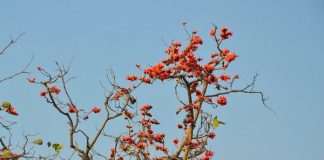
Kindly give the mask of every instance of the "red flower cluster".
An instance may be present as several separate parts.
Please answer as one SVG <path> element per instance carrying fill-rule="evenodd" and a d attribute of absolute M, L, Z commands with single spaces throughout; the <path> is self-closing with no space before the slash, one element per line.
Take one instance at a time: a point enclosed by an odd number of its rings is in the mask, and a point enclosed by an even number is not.
<path fill-rule="evenodd" d="M 189 141 L 189 143 L 188 144 L 191 149 L 195 149 L 201 144 L 197 141 Z"/>
<path fill-rule="evenodd" d="M 121 138 L 122 143 L 121 148 L 122 151 L 127 152 L 131 147 L 129 146 L 132 146 L 139 150 L 143 150 L 145 153 L 144 149 L 148 147 L 148 145 L 152 145 L 154 146 L 156 150 L 160 150 L 166 153 L 168 152 L 168 148 L 163 145 L 164 143 L 165 134 L 161 133 L 159 133 L 155 134 L 152 128 L 152 125 L 157 125 L 160 123 L 155 119 L 151 119 L 152 115 L 150 111 L 152 108 L 152 106 L 148 104 L 144 104 L 144 105 L 140 107 L 142 118 L 140 122 L 142 130 L 136 133 L 130 134 Z M 126 128 L 130 129 L 134 127 L 127 125 Z"/>
<path fill-rule="evenodd" d="M 227 104 L 227 100 L 225 96 L 220 96 L 217 100 L 216 102 L 220 105 L 223 106 Z"/>
<path fill-rule="evenodd" d="M 209 73 L 212 73 L 215 69 L 215 67 L 213 65 L 209 64 L 208 64 L 204 66 L 205 71 Z"/>
<path fill-rule="evenodd" d="M 230 53 L 232 54 L 227 54 L 225 58 L 225 60 L 228 62 L 232 62 L 230 61 L 236 60 L 234 59 L 238 56 L 234 53 Z"/>
<path fill-rule="evenodd" d="M 212 156 L 213 158 L 214 153 L 212 151 L 206 150 L 205 152 L 205 156 L 199 159 L 200 160 L 210 160 L 211 158 Z"/>
<path fill-rule="evenodd" d="M 140 81 L 144 82 L 142 83 L 150 84 L 151 82 L 152 81 L 148 78 L 144 77 L 140 77 Z"/>
<path fill-rule="evenodd" d="M 130 144 L 135 143 L 135 140 L 130 136 L 123 136 L 125 137 L 121 137 L 121 141 L 126 142 Z"/>
<path fill-rule="evenodd" d="M 220 76 L 220 78 L 222 81 L 226 81 L 230 79 L 230 76 L 226 74 L 224 74 Z"/>
<path fill-rule="evenodd" d="M 151 79 L 152 78 L 157 78 L 161 80 L 164 80 L 169 78 L 169 73 L 168 71 L 163 69 L 164 68 L 164 64 L 160 63 L 158 64 L 153 66 L 149 68 L 144 69 L 143 73 L 144 71 L 144 73 L 149 75 Z"/>
<path fill-rule="evenodd" d="M 60 89 L 55 86 L 52 86 L 49 90 L 49 92 L 53 93 L 58 94 L 60 93 Z"/>
<path fill-rule="evenodd" d="M 181 74 L 181 72 L 185 72 L 187 75 L 191 77 L 196 76 L 194 77 L 199 77 L 204 69 L 197 63 L 203 59 L 200 58 L 195 56 L 194 52 L 198 49 L 198 45 L 204 44 L 201 38 L 195 33 L 197 32 L 193 32 L 193 36 L 189 43 L 184 50 L 180 52 L 180 50 L 181 42 L 176 42 L 172 43 L 170 47 L 165 51 L 169 56 L 168 58 L 163 60 L 159 63 L 151 67 L 144 69 L 143 72 L 146 76 L 147 74 L 149 78 L 154 79 L 164 80 L 167 79 L 172 78 L 177 75 Z M 211 66 L 206 66 L 208 71 L 213 71 L 214 67 L 210 65 Z M 143 78 L 140 78 L 142 82 L 150 83 L 149 79 L 144 80 L 144 76 Z"/>
<path fill-rule="evenodd" d="M 49 93 L 53 93 L 58 94 L 60 93 L 60 89 L 55 86 L 53 86 L 49 88 L 49 92 L 45 91 L 40 92 L 40 96 L 44 96 Z"/>
<path fill-rule="evenodd" d="M 151 108 L 152 110 L 152 106 L 148 104 L 146 104 L 140 107 L 140 111 L 144 112 L 148 112 Z"/>
<path fill-rule="evenodd" d="M 160 145 L 155 145 L 155 149 L 158 150 L 160 150 L 166 153 L 168 153 L 168 148 L 166 146 Z"/>
<path fill-rule="evenodd" d="M 227 39 L 234 34 L 232 32 L 227 29 L 229 28 L 224 27 L 222 29 L 221 27 L 220 33 L 220 37 L 221 35 L 222 39 Z"/>

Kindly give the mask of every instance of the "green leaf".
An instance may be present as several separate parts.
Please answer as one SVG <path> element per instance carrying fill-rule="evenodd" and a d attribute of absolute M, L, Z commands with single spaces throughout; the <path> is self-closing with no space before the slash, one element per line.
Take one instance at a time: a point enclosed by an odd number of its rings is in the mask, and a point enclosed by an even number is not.
<path fill-rule="evenodd" d="M 60 144 L 55 143 L 55 144 L 52 145 L 52 147 L 56 150 L 54 151 L 59 152 L 62 148 L 63 150 L 64 146 Z"/>
<path fill-rule="evenodd" d="M 225 125 L 225 122 L 221 121 L 218 120 L 217 116 L 215 116 L 212 122 L 212 124 L 213 128 L 217 128 L 219 125 L 220 124 Z"/>
<path fill-rule="evenodd" d="M 213 128 L 217 128 L 219 126 L 219 122 L 217 118 L 217 116 L 213 119 L 212 126 L 213 124 Z"/>
<path fill-rule="evenodd" d="M 9 109 L 11 106 L 10 102 L 6 101 L 5 100 L 2 104 L 2 107 Z"/>
<path fill-rule="evenodd" d="M 43 140 L 41 139 L 37 139 L 32 142 L 37 145 L 42 145 L 43 144 Z"/>
<path fill-rule="evenodd" d="M 7 159 L 12 158 L 12 152 L 10 150 L 6 149 L 5 149 L 2 151 L 3 155 L 2 154 L 3 158 Z"/>

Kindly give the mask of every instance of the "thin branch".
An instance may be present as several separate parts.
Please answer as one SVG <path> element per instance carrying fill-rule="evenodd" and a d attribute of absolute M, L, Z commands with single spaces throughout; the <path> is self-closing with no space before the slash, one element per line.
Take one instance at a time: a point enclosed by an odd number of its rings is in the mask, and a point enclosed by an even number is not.
<path fill-rule="evenodd" d="M 32 62 L 34 58 L 35 57 L 33 57 L 26 66 L 25 66 L 23 70 L 19 72 L 7 77 L 0 80 L 0 83 L 13 78 L 17 76 L 22 74 L 26 74 L 30 72 L 25 71 L 28 69 Z"/>
<path fill-rule="evenodd" d="M 10 37 L 11 40 L 10 41 L 4 48 L 0 50 L 0 55 L 5 54 L 5 52 L 9 47 L 17 42 L 25 33 L 20 33 L 22 34 L 18 35 L 19 36 L 15 39 L 13 39 Z"/>

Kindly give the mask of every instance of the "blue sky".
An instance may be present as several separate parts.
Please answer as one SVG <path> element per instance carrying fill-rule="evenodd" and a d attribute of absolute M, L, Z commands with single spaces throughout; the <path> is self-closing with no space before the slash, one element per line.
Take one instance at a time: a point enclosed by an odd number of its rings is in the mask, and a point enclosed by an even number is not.
<path fill-rule="evenodd" d="M 205 44 L 198 53 L 203 57 L 207 57 L 213 49 L 213 44 L 208 34 L 212 22 L 220 26 L 229 26 L 235 35 L 223 45 L 239 54 L 239 58 L 229 70 L 241 75 L 241 85 L 248 83 L 255 73 L 259 73 L 256 88 L 262 90 L 269 98 L 268 103 L 278 114 L 273 114 L 263 107 L 259 97 L 251 95 L 237 95 L 229 97 L 229 105 L 216 111 L 218 116 L 228 124 L 216 130 L 217 138 L 209 144 L 215 152 L 214 159 L 225 160 L 239 159 L 244 160 L 256 160 L 289 159 L 302 160 L 306 159 L 319 160 L 324 159 L 324 114 L 323 73 L 324 2 L 320 0 L 280 0 L 210 1 L 176 0 L 153 1 L 144 0 L 130 1 L 121 0 L 117 1 L 96 0 L 91 2 L 74 0 L 66 1 L 61 0 L 53 1 L 34 0 L 26 1 L 11 0 L 0 2 L 0 45 L 6 44 L 10 35 L 14 37 L 23 32 L 27 33 L 0 59 L 0 77 L 20 70 L 34 55 L 34 60 L 30 69 L 37 77 L 34 67 L 39 65 L 54 71 L 56 61 L 67 65 L 73 59 L 71 75 L 78 77 L 69 85 L 76 103 L 84 106 L 101 105 L 103 100 L 103 90 L 98 82 L 106 82 L 105 75 L 109 67 L 113 68 L 122 84 L 129 84 L 123 80 L 126 74 L 138 73 L 134 65 L 138 63 L 145 65 L 154 64 L 164 57 L 165 46 L 160 39 L 167 41 L 176 40 L 186 41 L 186 35 L 181 26 L 181 21 L 187 21 L 189 28 L 198 30 L 204 40 Z M 22 76 L 13 80 L 0 84 L 0 101 L 7 100 L 13 103 L 21 115 L 17 120 L 19 124 L 16 129 L 17 133 L 28 132 L 40 132 L 39 137 L 53 141 L 64 142 L 67 129 L 63 127 L 66 122 L 47 104 L 39 96 L 40 87 L 28 84 L 25 80 L 28 76 Z M 137 94 L 141 103 L 152 103 L 155 107 L 153 112 L 162 123 L 159 129 L 172 135 L 176 126 L 169 126 L 171 122 L 180 120 L 174 116 L 168 117 L 179 105 L 169 93 L 173 91 L 172 83 L 167 83 L 163 88 L 158 84 L 141 89 Z M 94 128 L 96 118 L 90 122 L 89 130 Z"/>

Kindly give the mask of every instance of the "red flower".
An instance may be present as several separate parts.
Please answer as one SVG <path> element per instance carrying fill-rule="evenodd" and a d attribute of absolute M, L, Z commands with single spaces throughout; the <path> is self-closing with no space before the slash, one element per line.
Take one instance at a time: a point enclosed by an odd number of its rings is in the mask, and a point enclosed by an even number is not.
<path fill-rule="evenodd" d="M 49 89 L 51 93 L 59 94 L 60 93 L 60 89 L 55 86 L 53 86 Z"/>
<path fill-rule="evenodd" d="M 92 111 L 95 113 L 99 113 L 101 110 L 99 107 L 95 106 L 92 108 Z"/>
<path fill-rule="evenodd" d="M 178 144 L 179 140 L 178 138 L 174 138 L 173 141 L 173 142 L 175 145 Z"/>
<path fill-rule="evenodd" d="M 124 113 L 125 118 L 127 118 L 132 119 L 133 117 L 133 113 L 127 110 L 125 110 Z"/>
<path fill-rule="evenodd" d="M 202 157 L 198 160 L 210 160 L 210 158 L 205 156 L 203 157 Z"/>
<path fill-rule="evenodd" d="M 115 148 L 111 148 L 110 151 L 111 155 L 114 155 L 116 151 Z"/>
<path fill-rule="evenodd" d="M 127 151 L 129 147 L 125 145 L 124 145 L 121 147 L 123 151 Z"/>
<path fill-rule="evenodd" d="M 183 126 L 182 124 L 178 124 L 177 126 L 180 130 L 181 128 L 182 130 Z"/>
<path fill-rule="evenodd" d="M 145 147 L 145 146 L 142 142 L 138 142 L 140 143 L 137 143 L 136 148 L 140 149 L 144 149 Z"/>
<path fill-rule="evenodd" d="M 191 41 L 192 44 L 203 44 L 203 42 L 200 36 L 194 36 Z"/>
<path fill-rule="evenodd" d="M 225 56 L 231 51 L 227 49 L 223 49 L 225 50 L 222 50 L 221 54 L 224 56 Z"/>
<path fill-rule="evenodd" d="M 165 79 L 169 78 L 169 73 L 168 72 L 164 72 L 160 74 L 160 78 L 161 80 L 165 80 Z"/>
<path fill-rule="evenodd" d="M 221 96 L 217 99 L 217 103 L 222 106 L 223 106 L 227 104 L 227 100 L 225 96 Z"/>
<path fill-rule="evenodd" d="M 43 91 L 41 93 L 40 91 L 40 96 L 44 96 L 49 92 Z"/>
<path fill-rule="evenodd" d="M 220 79 L 224 81 L 226 81 L 230 79 L 230 76 L 226 74 L 224 74 L 220 76 Z"/>
<path fill-rule="evenodd" d="M 137 76 L 133 75 L 129 75 L 125 78 L 128 79 L 126 80 L 133 81 L 137 80 Z"/>
<path fill-rule="evenodd" d="M 34 83 L 36 79 L 34 78 L 29 78 L 31 79 L 27 79 L 29 83 Z"/>
<path fill-rule="evenodd" d="M 217 136 L 216 135 L 214 132 L 210 132 L 212 133 L 209 133 L 208 137 L 211 139 L 213 139 Z"/>
<path fill-rule="evenodd" d="M 234 59 L 238 56 L 234 53 L 230 53 L 232 54 L 227 54 L 225 58 L 225 60 L 228 62 L 232 62 L 230 61 L 236 60 Z"/>
<path fill-rule="evenodd" d="M 212 65 L 205 65 L 204 68 L 207 72 L 213 72 L 215 69 L 216 68 Z"/>
<path fill-rule="evenodd" d="M 157 134 L 153 137 L 156 142 L 158 142 L 162 143 L 165 136 L 164 134 L 160 133 L 161 134 Z"/>
<path fill-rule="evenodd" d="M 149 78 L 141 77 L 140 76 L 140 80 L 144 83 L 148 84 L 151 83 L 150 79 Z"/>
<path fill-rule="evenodd" d="M 166 153 L 168 152 L 168 148 L 164 146 L 156 145 L 155 144 L 155 149 L 158 150 L 160 150 Z"/>
<path fill-rule="evenodd" d="M 39 71 L 43 69 L 39 66 L 38 66 L 35 68 Z"/>
<path fill-rule="evenodd" d="M 198 147 L 199 146 L 199 142 L 195 141 L 189 141 L 189 144 L 190 148 L 194 148 L 193 149 Z"/>
<path fill-rule="evenodd" d="M 206 150 L 205 155 L 207 157 L 211 157 L 215 154 L 211 151 Z"/>
<path fill-rule="evenodd" d="M 69 107 L 69 112 L 71 113 L 75 113 L 79 111 L 74 107 Z"/>
<path fill-rule="evenodd" d="M 182 45 L 180 41 L 176 42 L 173 44 L 177 47 L 180 47 Z"/>
<path fill-rule="evenodd" d="M 14 108 L 13 106 L 10 106 L 8 110 L 8 113 L 13 115 L 17 116 L 18 114 Z"/>
<path fill-rule="evenodd" d="M 124 141 L 128 141 L 132 138 L 129 136 L 125 136 L 120 138 L 122 139 L 120 140 Z"/>
<path fill-rule="evenodd" d="M 140 110 L 144 112 L 147 111 L 148 111 L 153 108 L 152 107 L 152 106 L 148 104 L 144 104 L 144 105 L 140 107 Z"/>
<path fill-rule="evenodd" d="M 213 29 L 211 29 L 209 33 L 211 35 L 209 36 L 214 36 L 216 32 L 215 28 Z"/>

